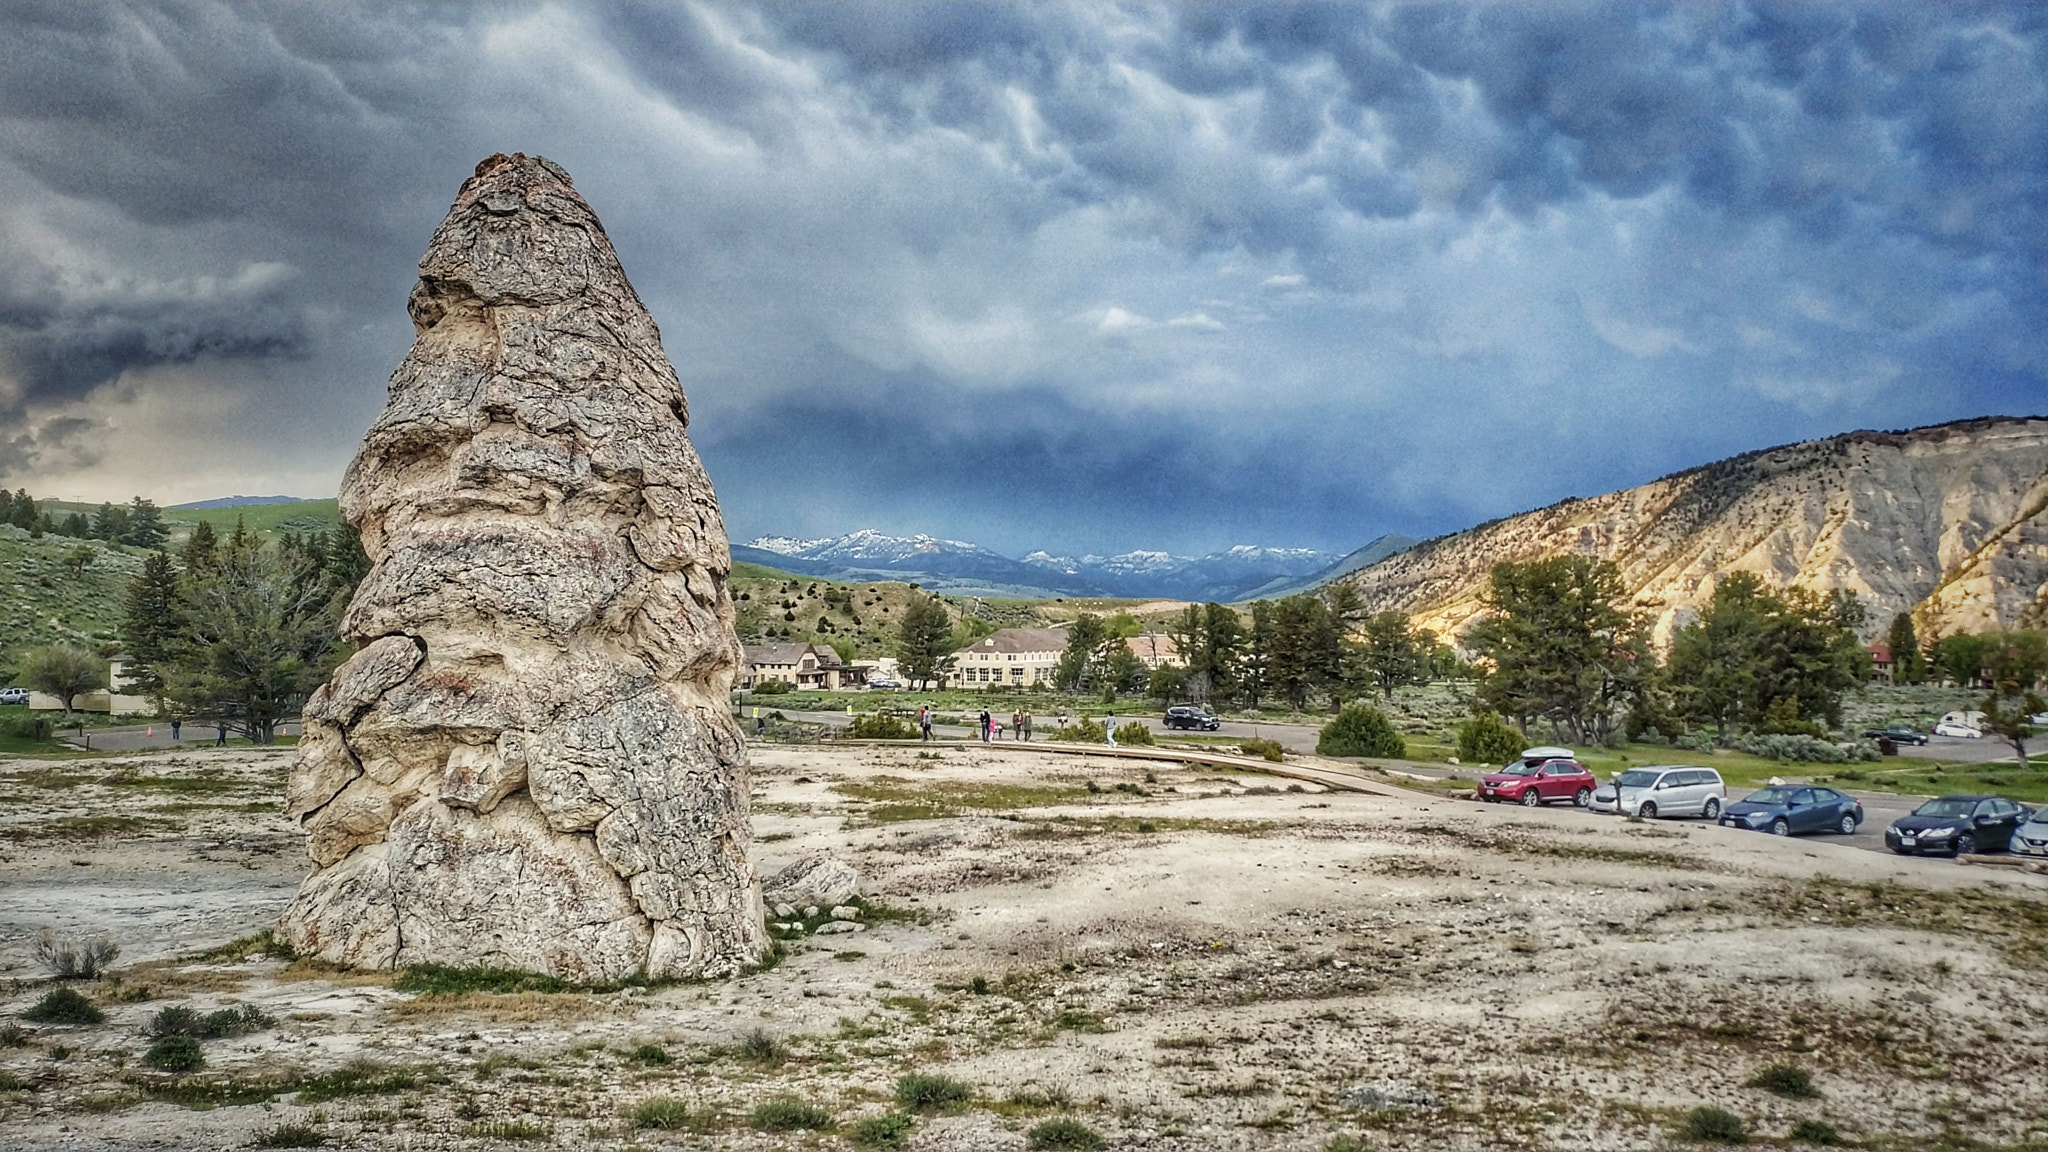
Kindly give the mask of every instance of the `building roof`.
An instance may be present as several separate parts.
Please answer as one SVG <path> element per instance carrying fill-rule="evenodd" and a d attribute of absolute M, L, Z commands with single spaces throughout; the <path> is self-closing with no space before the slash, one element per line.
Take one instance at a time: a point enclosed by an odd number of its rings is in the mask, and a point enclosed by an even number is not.
<path fill-rule="evenodd" d="M 742 666 L 765 665 L 797 665 L 803 655 L 807 652 L 815 656 L 821 667 L 837 666 L 841 663 L 836 652 L 828 646 L 819 644 L 787 642 L 769 642 L 743 646 Z"/>
<path fill-rule="evenodd" d="M 1007 628 L 999 631 L 955 652 L 956 656 L 977 652 L 1011 654 L 1062 652 L 1067 645 L 1067 633 L 1064 629 L 1050 628 Z"/>
<path fill-rule="evenodd" d="M 1890 663 L 1894 660 L 1889 645 L 1881 641 L 1870 645 L 1869 652 L 1873 662 L 1881 664 Z"/>

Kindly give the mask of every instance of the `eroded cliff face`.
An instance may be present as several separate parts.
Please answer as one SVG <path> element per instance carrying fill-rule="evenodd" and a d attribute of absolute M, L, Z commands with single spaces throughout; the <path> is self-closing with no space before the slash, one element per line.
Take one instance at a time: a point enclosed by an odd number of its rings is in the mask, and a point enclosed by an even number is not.
<path fill-rule="evenodd" d="M 731 973 L 767 950 L 759 892 L 748 865 L 748 784 L 743 745 L 726 704 L 738 652 L 728 591 L 729 548 L 712 487 L 685 433 L 687 403 L 651 317 L 633 291 L 598 220 L 559 166 L 518 154 L 484 160 L 432 237 L 410 305 L 417 341 L 390 381 L 389 400 L 344 479 L 340 504 L 374 564 L 343 618 L 342 635 L 362 646 L 311 699 L 287 797 L 318 867 L 280 921 L 282 936 L 303 952 L 357 966 L 491 965 L 589 981 Z"/>
<path fill-rule="evenodd" d="M 1869 634 L 1879 634 L 1897 611 L 1915 611 L 1923 637 L 2000 626 L 2041 626 L 2048 611 L 2048 419 L 1973 420 L 1901 433 L 1863 432 L 1741 456 L 1602 497 L 1568 501 L 1428 542 L 1345 578 L 1375 610 L 1398 608 L 1441 635 L 1456 635 L 1481 612 L 1480 596 L 1493 563 L 1579 553 L 1615 561 L 1638 606 L 1655 620 L 1660 643 L 1710 599 L 1716 576 L 1737 570 L 1755 573 L 1771 585 L 1853 590 L 1870 610 Z"/>

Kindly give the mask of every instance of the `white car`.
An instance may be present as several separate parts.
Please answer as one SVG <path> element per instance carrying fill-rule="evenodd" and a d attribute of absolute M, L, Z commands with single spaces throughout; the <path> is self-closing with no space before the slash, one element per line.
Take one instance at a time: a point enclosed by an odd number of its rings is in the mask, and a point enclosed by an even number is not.
<path fill-rule="evenodd" d="M 1726 801 L 1726 787 L 1716 770 L 1689 766 L 1660 766 L 1628 770 L 1616 775 L 1615 781 L 1595 791 L 1590 807 L 1595 811 L 1622 813 L 1647 819 L 1662 817 L 1697 816 L 1711 821 L 1717 819 Z"/>
<path fill-rule="evenodd" d="M 1936 725 L 1932 730 L 1935 735 L 1954 738 L 1971 739 L 1982 739 L 1982 731 L 1958 722 L 1949 722 L 1945 721 Z"/>
<path fill-rule="evenodd" d="M 2048 857 L 2048 805 L 2036 810 L 2014 830 L 2007 848 L 2012 854 Z"/>
<path fill-rule="evenodd" d="M 0 705 L 25 705 L 29 698 L 29 690 L 19 686 L 0 689 Z"/>

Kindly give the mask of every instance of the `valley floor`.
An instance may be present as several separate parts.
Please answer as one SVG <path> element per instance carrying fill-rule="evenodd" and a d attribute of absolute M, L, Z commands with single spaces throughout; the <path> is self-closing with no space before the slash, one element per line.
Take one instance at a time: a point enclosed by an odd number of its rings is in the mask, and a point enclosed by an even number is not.
<path fill-rule="evenodd" d="M 2041 1148 L 2048 1129 L 2048 877 L 1707 828 L 1327 790 L 1264 776 L 996 748 L 911 748 L 760 747 L 755 754 L 757 860 L 764 875 L 814 850 L 841 856 L 862 872 L 870 908 L 861 932 L 794 936 L 780 965 L 734 981 L 598 992 L 400 992 L 390 975 L 342 972 L 244 947 L 202 952 L 265 927 L 305 872 L 297 834 L 276 812 L 286 753 L 229 749 L 85 762 L 0 764 L 0 987 L 0 1029 L 47 991 L 27 952 L 36 928 L 115 932 L 126 947 L 115 980 L 78 984 L 108 1015 L 98 1026 L 21 1023 L 20 1046 L 0 1047 L 0 1119 L 9 1149 L 239 1148 L 300 1134 L 336 1148 L 847 1148 L 860 1121 L 893 1112 L 900 1076 L 936 1073 L 972 1086 L 971 1101 L 914 1117 L 909 1149 L 1020 1149 L 1047 1118 L 1072 1116 L 1114 1147 L 1164 1150 L 1377 1148 L 1622 1149 L 1673 1146 L 1695 1106 L 1728 1109 L 1758 1138 L 1779 1144 L 1804 1120 L 1871 1148 Z M 181 1076 L 145 1068 L 143 1025 L 170 1005 L 259 1007 L 275 1026 L 205 1044 L 206 1068 Z M 785 1095 L 822 1109 L 837 1131 L 759 1131 L 754 1109 Z M 1780 1063 L 1810 1072 L 1817 1096 L 1788 1099 L 1747 1082 Z"/>

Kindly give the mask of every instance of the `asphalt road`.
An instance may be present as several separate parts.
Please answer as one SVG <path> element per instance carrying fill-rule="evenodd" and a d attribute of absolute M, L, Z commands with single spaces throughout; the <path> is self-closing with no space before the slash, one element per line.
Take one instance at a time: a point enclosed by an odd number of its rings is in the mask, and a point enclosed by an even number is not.
<path fill-rule="evenodd" d="M 1900 757 L 1920 759 L 1938 759 L 1952 762 L 1981 763 L 1997 760 L 2017 760 L 2011 745 L 2002 740 L 1986 738 L 1966 739 L 1934 735 L 1929 737 L 1929 742 L 1926 746 L 1902 745 L 1898 749 Z M 2030 748 L 2030 754 L 2036 753 L 2035 749 Z"/>

